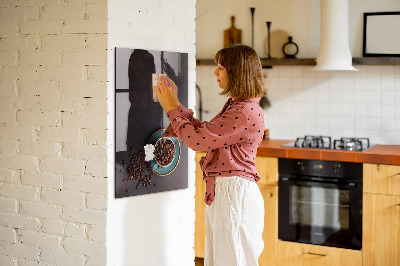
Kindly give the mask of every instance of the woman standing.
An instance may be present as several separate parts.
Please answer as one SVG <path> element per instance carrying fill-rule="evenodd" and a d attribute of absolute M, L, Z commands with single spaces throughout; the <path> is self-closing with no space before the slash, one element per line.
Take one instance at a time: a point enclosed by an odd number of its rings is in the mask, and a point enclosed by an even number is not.
<path fill-rule="evenodd" d="M 200 165 L 206 185 L 205 204 L 206 202 L 206 242 L 205 265 L 226 266 L 236 266 L 258 265 L 258 259 L 263 249 L 262 233 L 264 225 L 264 206 L 262 196 L 256 182 L 260 179 L 254 161 L 258 147 L 262 140 L 265 126 L 263 111 L 258 104 L 260 97 L 266 94 L 263 83 L 262 69 L 259 58 L 253 49 L 244 45 L 235 45 L 218 51 L 215 56 L 215 61 L 218 65 L 214 73 L 222 91 L 219 95 L 225 95 L 229 97 L 222 110 L 210 122 L 203 122 L 193 117 L 193 111 L 187 109 L 179 103 L 177 96 L 177 86 L 169 79 L 164 77 L 154 89 L 161 105 L 170 120 L 170 124 L 163 136 L 177 136 L 190 148 L 196 151 L 208 151 L 206 156 L 201 158 Z"/>

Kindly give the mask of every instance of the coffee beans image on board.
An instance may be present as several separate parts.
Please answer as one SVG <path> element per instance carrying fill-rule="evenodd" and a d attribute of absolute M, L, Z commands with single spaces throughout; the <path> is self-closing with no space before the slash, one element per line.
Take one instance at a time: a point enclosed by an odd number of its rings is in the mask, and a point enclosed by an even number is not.
<path fill-rule="evenodd" d="M 136 187 L 137 189 L 141 187 L 141 186 L 145 187 L 152 186 L 150 185 L 156 186 L 156 184 L 152 182 L 152 178 L 155 174 L 151 171 L 151 167 L 149 163 L 150 162 L 145 161 L 145 154 L 144 149 L 143 149 L 129 156 L 130 157 L 130 161 L 128 166 L 127 167 L 128 175 L 129 173 L 128 179 L 126 179 L 122 182 L 127 182 L 131 180 L 135 180 L 139 182 L 137 183 Z M 124 166 L 126 166 L 126 164 L 124 161 Z"/>
<path fill-rule="evenodd" d="M 154 155 L 155 162 L 162 167 L 166 167 L 167 166 L 173 161 L 175 152 L 175 146 L 172 140 L 168 138 L 161 138 L 156 142 L 155 146 Z"/>

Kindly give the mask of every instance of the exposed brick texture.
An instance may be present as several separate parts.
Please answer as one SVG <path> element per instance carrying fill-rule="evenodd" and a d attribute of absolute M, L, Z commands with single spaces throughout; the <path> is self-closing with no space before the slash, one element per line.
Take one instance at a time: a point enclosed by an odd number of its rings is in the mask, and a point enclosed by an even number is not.
<path fill-rule="evenodd" d="M 106 265 L 105 235 L 106 231 L 107 196 L 107 179 L 101 178 L 107 161 L 106 134 L 107 96 L 107 0 L 84 0 L 76 1 L 54 0 L 1 0 L 0 5 L 0 201 L 0 265 L 94 265 Z"/>
<path fill-rule="evenodd" d="M 113 111 L 108 107 L 113 104 L 112 75 L 114 68 L 114 50 L 116 46 L 189 53 L 190 108 L 194 107 L 195 69 L 195 0 L 124 1 L 96 0 L 0 0 L 0 234 L 0 265 L 83 265 L 120 265 L 115 258 L 109 259 L 122 244 L 131 249 L 131 242 L 121 243 L 119 234 L 130 228 L 116 228 L 114 223 L 111 232 L 117 232 L 106 239 L 107 224 L 116 209 L 115 205 L 110 204 L 108 185 L 112 183 L 113 169 L 109 169 L 113 147 L 109 132 L 113 129 Z M 188 166 L 191 172 L 188 190 L 159 195 L 164 208 L 170 210 L 167 217 L 171 225 L 160 234 L 173 242 L 158 241 L 159 234 L 153 243 L 161 253 L 155 255 L 134 249 L 144 256 L 131 262 L 136 265 L 189 265 L 193 263 L 194 183 L 194 159 Z M 146 232 L 153 232 L 151 215 L 144 218 Z M 137 207 L 139 200 L 129 206 L 129 211 Z M 166 246 L 170 249 L 167 256 L 163 250 Z M 112 212 L 107 211 L 108 206 L 114 206 Z M 124 213 L 116 219 L 127 218 Z M 182 237 L 175 238 L 177 230 Z M 110 13 L 114 14 L 113 19 L 108 18 Z"/>

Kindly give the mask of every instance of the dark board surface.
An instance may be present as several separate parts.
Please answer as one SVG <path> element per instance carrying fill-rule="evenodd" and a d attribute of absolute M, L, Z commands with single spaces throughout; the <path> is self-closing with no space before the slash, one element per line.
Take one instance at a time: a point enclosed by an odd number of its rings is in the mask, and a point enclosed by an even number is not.
<path fill-rule="evenodd" d="M 129 178 L 128 167 L 133 164 L 131 160 L 132 156 L 143 150 L 153 134 L 160 129 L 164 129 L 170 124 L 159 103 L 153 101 L 152 73 L 165 73 L 177 84 L 179 100 L 186 107 L 188 103 L 188 54 L 184 53 L 124 48 L 116 48 L 116 70 L 115 125 L 115 197 L 119 198 L 174 190 L 188 188 L 188 147 L 180 141 L 181 152 L 178 164 L 170 174 L 162 176 L 153 173 L 151 178 L 151 184 L 138 184 L 138 180 Z M 148 175 L 152 173 L 145 168 L 144 175 Z"/>

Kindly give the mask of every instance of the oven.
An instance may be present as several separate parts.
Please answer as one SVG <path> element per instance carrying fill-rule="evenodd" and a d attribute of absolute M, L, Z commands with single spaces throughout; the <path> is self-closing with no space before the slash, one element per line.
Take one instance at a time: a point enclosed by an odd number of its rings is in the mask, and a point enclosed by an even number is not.
<path fill-rule="evenodd" d="M 362 246 L 362 177 L 363 171 L 362 164 L 356 163 L 310 160 L 287 159 L 279 158 L 278 163 L 279 180 L 278 209 L 278 238 L 281 240 L 351 249 L 361 250 Z"/>

